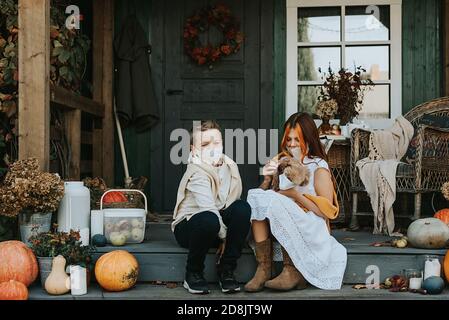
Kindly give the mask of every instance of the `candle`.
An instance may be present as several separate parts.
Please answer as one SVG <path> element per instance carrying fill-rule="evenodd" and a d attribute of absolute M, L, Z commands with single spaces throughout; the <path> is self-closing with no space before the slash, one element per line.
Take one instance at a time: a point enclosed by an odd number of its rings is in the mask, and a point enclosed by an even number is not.
<path fill-rule="evenodd" d="M 422 277 L 413 277 L 409 278 L 409 289 L 413 290 L 417 290 L 421 289 L 422 283 Z"/>
<path fill-rule="evenodd" d="M 87 294 L 87 277 L 86 268 L 76 265 L 71 265 L 70 268 L 70 272 L 71 294 L 74 295 L 82 295 Z"/>
<path fill-rule="evenodd" d="M 91 210 L 91 237 L 92 237 L 97 234 L 101 234 L 102 235 L 104 234 L 103 229 L 104 220 L 103 215 L 103 211 L 101 210 Z"/>
<path fill-rule="evenodd" d="M 425 264 L 424 269 L 424 280 L 425 280 L 429 277 L 433 276 L 437 276 L 440 277 L 441 269 L 441 265 L 437 256 L 426 256 Z"/>

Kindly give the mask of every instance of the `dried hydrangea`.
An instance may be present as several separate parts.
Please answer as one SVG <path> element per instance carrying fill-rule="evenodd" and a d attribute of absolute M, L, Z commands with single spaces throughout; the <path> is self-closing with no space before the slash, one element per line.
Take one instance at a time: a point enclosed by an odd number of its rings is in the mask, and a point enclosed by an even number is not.
<path fill-rule="evenodd" d="M 316 114 L 321 118 L 333 118 L 336 114 L 338 110 L 338 106 L 337 102 L 333 99 L 330 100 L 320 101 L 318 101 L 316 107 Z"/>
<path fill-rule="evenodd" d="M 0 188 L 0 215 L 10 216 L 12 217 L 17 215 L 22 211 L 27 211 L 35 213 L 53 212 L 57 210 L 60 202 L 64 194 L 64 182 L 58 175 L 40 171 L 38 159 L 33 158 L 23 160 L 19 160 L 11 165 L 2 185 Z"/>
<path fill-rule="evenodd" d="M 449 180 L 448 182 L 444 183 L 441 189 L 441 191 L 445 199 L 449 201 Z"/>

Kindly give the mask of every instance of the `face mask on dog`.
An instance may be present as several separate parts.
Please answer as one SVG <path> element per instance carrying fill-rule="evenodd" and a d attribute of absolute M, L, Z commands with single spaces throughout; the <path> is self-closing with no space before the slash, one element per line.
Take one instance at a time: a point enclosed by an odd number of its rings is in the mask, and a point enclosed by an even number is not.
<path fill-rule="evenodd" d="M 279 189 L 282 190 L 287 190 L 292 188 L 296 186 L 293 182 L 289 180 L 285 174 L 281 174 L 280 176 L 279 174 Z"/>

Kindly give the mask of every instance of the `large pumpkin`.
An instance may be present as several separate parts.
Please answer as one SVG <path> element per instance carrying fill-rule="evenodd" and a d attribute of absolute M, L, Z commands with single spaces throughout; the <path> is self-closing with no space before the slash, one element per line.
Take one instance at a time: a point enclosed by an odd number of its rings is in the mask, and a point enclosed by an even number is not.
<path fill-rule="evenodd" d="M 449 225 L 449 209 L 446 208 L 446 209 L 439 210 L 439 211 L 435 213 L 434 218 L 437 218 L 446 224 Z"/>
<path fill-rule="evenodd" d="M 18 281 L 12 280 L 8 280 L 10 281 L 0 283 L 0 300 L 27 300 L 28 298 L 28 290 L 26 286 L 22 283 Z"/>
<path fill-rule="evenodd" d="M 21 282 L 27 287 L 38 277 L 38 266 L 36 258 L 31 249 L 26 246 L 23 242 L 17 241 L 6 241 L 0 243 L 0 283 L 11 280 L 15 280 Z"/>
<path fill-rule="evenodd" d="M 139 269 L 138 263 L 134 256 L 126 251 L 122 250 L 115 250 L 100 257 L 95 266 L 95 277 L 102 288 L 109 291 L 124 291 L 134 286 L 137 281 Z"/>
<path fill-rule="evenodd" d="M 443 264 L 443 269 L 445 277 L 447 282 L 449 282 L 449 250 L 448 250 L 445 256 Z"/>
<path fill-rule="evenodd" d="M 407 236 L 411 245 L 417 248 L 432 249 L 438 249 L 445 248 L 447 243 L 449 239 L 449 227 L 444 223 L 440 220 L 435 218 L 425 218 L 414 221 L 409 227 L 407 232 Z"/>
<path fill-rule="evenodd" d="M 124 193 L 119 191 L 111 191 L 106 194 L 103 199 L 103 203 L 118 203 L 127 202 L 128 200 Z"/>

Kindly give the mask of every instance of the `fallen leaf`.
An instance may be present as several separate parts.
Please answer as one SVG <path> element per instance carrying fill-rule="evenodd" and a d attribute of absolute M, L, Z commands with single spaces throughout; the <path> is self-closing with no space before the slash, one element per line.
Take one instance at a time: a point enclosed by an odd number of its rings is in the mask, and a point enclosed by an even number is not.
<path fill-rule="evenodd" d="M 167 288 L 172 289 L 177 288 L 178 286 L 178 284 L 174 282 L 169 282 L 171 283 L 167 283 L 166 286 Z"/>
<path fill-rule="evenodd" d="M 367 285 L 360 284 L 356 284 L 358 285 L 354 285 L 353 288 L 357 290 L 364 289 L 368 288 L 365 286 Z"/>
<path fill-rule="evenodd" d="M 355 238 L 345 237 L 347 238 L 343 238 L 342 241 L 355 241 Z"/>

